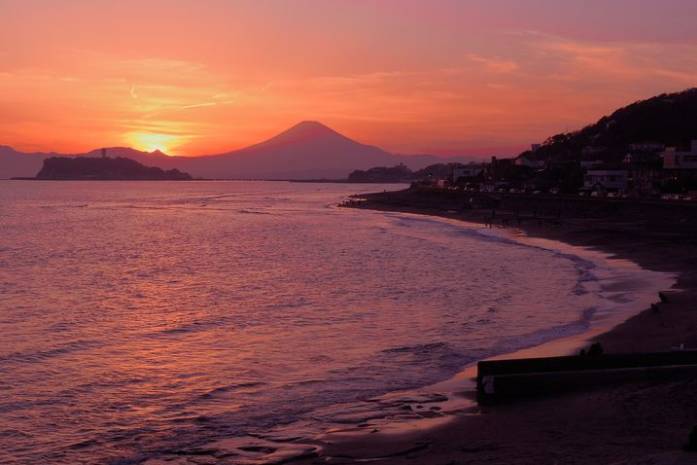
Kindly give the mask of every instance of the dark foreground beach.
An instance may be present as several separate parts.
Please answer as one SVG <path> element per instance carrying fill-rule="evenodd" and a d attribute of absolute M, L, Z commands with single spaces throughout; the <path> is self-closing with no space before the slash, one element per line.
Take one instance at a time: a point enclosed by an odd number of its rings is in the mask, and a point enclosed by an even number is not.
<path fill-rule="evenodd" d="M 403 434 L 366 434 L 324 443 L 321 455 L 301 463 L 363 463 L 456 465 L 467 464 L 697 464 L 697 453 L 684 451 L 690 431 L 697 423 L 697 379 L 684 377 L 668 381 L 639 382 L 599 387 L 584 391 L 482 408 L 457 416 L 445 425 L 413 430 Z M 350 205 L 359 208 L 416 213 L 519 228 L 530 236 L 559 240 L 570 244 L 591 247 L 635 262 L 647 269 L 677 273 L 676 285 L 667 294 L 667 301 L 641 313 L 606 333 L 595 337 L 608 353 L 663 351 L 676 347 L 697 348 L 697 206 L 615 201 L 508 196 L 498 198 L 496 212 L 492 215 L 491 198 L 473 198 L 468 193 L 403 191 L 394 193 L 371 194 Z"/>

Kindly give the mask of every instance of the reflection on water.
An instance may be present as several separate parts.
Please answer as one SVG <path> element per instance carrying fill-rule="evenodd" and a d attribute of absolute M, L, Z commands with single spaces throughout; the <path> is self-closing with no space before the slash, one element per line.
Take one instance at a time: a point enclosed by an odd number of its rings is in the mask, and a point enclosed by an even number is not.
<path fill-rule="evenodd" d="M 451 223 L 405 215 L 337 209 L 332 206 L 350 193 L 390 188 L 386 186 L 236 182 L 166 183 L 0 182 L 0 463 L 135 463 L 150 457 L 299 420 L 313 428 L 324 420 L 310 413 L 333 404 L 366 398 L 394 390 L 421 386 L 446 378 L 472 360 L 583 329 L 594 310 L 608 304 L 593 285 L 594 269 L 589 262 L 486 235 Z"/>

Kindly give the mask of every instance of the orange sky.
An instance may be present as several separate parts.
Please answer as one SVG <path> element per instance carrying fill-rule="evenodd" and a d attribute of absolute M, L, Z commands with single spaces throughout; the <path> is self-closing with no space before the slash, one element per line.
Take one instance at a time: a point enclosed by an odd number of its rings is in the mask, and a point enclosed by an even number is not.
<path fill-rule="evenodd" d="M 83 152 L 97 147 L 123 145 L 187 155 L 219 153 L 260 141 L 300 121 L 318 120 L 355 139 L 401 153 L 482 154 L 515 152 L 556 132 L 575 129 L 633 100 L 697 85 L 697 2 L 690 0 L 588 0 L 575 2 L 544 0 L 246 0 L 118 0 L 0 0 L 0 144 L 31 151 Z"/>

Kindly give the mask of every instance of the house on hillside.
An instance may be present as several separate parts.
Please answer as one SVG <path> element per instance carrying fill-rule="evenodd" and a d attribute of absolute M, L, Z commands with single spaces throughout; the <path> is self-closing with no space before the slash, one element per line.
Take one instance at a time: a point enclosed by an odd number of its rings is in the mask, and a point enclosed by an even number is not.
<path fill-rule="evenodd" d="M 644 143 L 638 143 L 630 144 L 629 147 L 630 152 L 643 152 L 658 153 L 666 149 L 664 144 L 649 142 Z"/>
<path fill-rule="evenodd" d="M 663 159 L 663 168 L 667 170 L 697 170 L 697 140 L 693 140 L 689 151 L 679 151 L 674 147 L 667 148 L 661 155 Z"/>
<path fill-rule="evenodd" d="M 610 167 L 602 169 L 594 169 L 588 170 L 584 177 L 584 190 L 603 192 L 622 192 L 627 191 L 629 174 L 626 169 L 615 169 Z"/>
<path fill-rule="evenodd" d="M 597 159 L 593 159 L 591 160 L 582 160 L 580 161 L 580 165 L 583 169 L 588 170 L 590 170 L 603 165 L 605 163 L 603 160 Z"/>
<path fill-rule="evenodd" d="M 642 144 L 630 144 L 629 149 L 623 160 L 623 165 L 629 172 L 628 188 L 634 194 L 640 196 L 644 196 L 656 194 L 659 190 L 659 186 L 664 175 L 663 168 L 663 161 L 661 157 L 661 152 L 666 148 L 661 144 L 646 143 Z"/>
<path fill-rule="evenodd" d="M 481 175 L 484 171 L 484 166 L 480 164 L 469 164 L 467 165 L 461 165 L 453 167 L 453 182 L 457 183 L 458 181 L 462 180 L 466 180 L 475 178 Z"/>
<path fill-rule="evenodd" d="M 528 152 L 521 155 L 515 159 L 515 165 L 520 166 L 531 167 L 529 168 L 539 169 L 544 168 L 546 164 L 545 160 L 537 158 L 538 157 L 533 156 L 533 152 Z"/>
<path fill-rule="evenodd" d="M 586 146 L 582 148 L 581 153 L 583 157 L 588 158 L 602 154 L 608 151 L 608 148 L 603 146 Z"/>
<path fill-rule="evenodd" d="M 663 162 L 661 154 L 648 152 L 628 152 L 623 159 L 623 164 L 631 169 L 646 169 L 659 170 L 663 168 Z"/>
<path fill-rule="evenodd" d="M 487 167 L 487 175 L 494 179 L 501 180 L 510 177 L 511 173 L 515 172 L 516 168 L 515 159 L 511 158 L 497 158 L 496 156 L 492 156 L 490 162 Z"/>

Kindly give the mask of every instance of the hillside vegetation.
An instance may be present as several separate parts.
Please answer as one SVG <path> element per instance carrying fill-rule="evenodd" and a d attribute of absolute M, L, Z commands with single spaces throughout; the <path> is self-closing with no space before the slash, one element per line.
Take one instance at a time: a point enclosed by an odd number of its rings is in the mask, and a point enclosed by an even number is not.
<path fill-rule="evenodd" d="M 569 160 L 577 160 L 585 157 L 602 158 L 610 160 L 623 158 L 630 144 L 653 143 L 679 147 L 688 147 L 692 139 L 697 139 L 697 87 L 679 93 L 665 94 L 634 103 L 618 110 L 595 123 L 575 132 L 558 134 L 547 139 L 535 153 L 524 152 L 536 159 Z"/>

